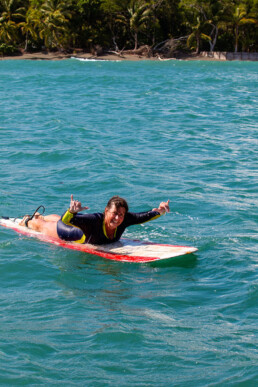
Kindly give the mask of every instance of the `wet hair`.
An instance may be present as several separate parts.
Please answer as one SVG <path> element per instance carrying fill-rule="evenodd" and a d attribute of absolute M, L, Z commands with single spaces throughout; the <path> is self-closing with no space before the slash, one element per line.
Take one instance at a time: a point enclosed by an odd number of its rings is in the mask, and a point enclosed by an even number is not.
<path fill-rule="evenodd" d="M 129 209 L 128 205 L 126 200 L 118 196 L 112 196 L 114 197 L 110 198 L 107 204 L 106 208 L 108 209 L 112 208 L 113 203 L 118 210 L 120 207 L 125 208 L 126 212 L 127 213 Z"/>

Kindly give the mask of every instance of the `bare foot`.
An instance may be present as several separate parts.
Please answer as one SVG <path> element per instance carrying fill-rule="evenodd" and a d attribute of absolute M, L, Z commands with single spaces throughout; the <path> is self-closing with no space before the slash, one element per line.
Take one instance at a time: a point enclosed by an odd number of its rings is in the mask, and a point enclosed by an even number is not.
<path fill-rule="evenodd" d="M 19 224 L 21 226 L 26 226 L 25 223 L 26 220 L 30 218 L 30 215 L 25 215 L 22 220 Z"/>
<path fill-rule="evenodd" d="M 36 214 L 35 212 L 34 218 L 36 219 L 40 219 L 44 220 L 44 216 L 37 212 Z"/>

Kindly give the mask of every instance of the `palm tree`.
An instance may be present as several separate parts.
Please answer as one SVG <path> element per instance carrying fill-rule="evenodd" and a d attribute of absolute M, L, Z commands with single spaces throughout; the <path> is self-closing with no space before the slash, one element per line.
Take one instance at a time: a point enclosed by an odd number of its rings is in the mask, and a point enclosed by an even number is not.
<path fill-rule="evenodd" d="M 130 28 L 132 34 L 134 38 L 135 46 L 134 45 L 134 50 L 136 50 L 138 46 L 138 33 L 146 27 L 146 23 L 147 23 L 152 13 L 152 9 L 150 8 L 149 4 L 145 3 L 140 2 L 142 1 L 133 0 L 130 5 L 128 9 L 129 16 Z"/>
<path fill-rule="evenodd" d="M 11 43 L 16 40 L 17 36 L 17 28 L 16 23 L 10 20 L 6 20 L 4 17 L 0 17 L 0 40 L 4 42 L 5 43 Z"/>
<path fill-rule="evenodd" d="M 18 26 L 15 20 L 23 17 L 22 12 L 25 9 L 22 7 L 20 7 L 19 1 L 13 0 L 0 0 L 0 4 L 3 11 L 2 12 L 0 19 L 0 38 L 3 42 L 8 43 L 12 43 L 16 42 L 18 35 Z"/>
<path fill-rule="evenodd" d="M 43 39 L 44 43 L 47 48 L 56 48 L 61 49 L 66 42 L 66 36 L 68 26 L 69 18 L 71 15 L 69 8 L 69 1 L 61 0 L 46 0 L 43 4 L 40 11 L 41 13 L 41 20 L 39 26 L 39 35 L 41 39 Z"/>
<path fill-rule="evenodd" d="M 202 32 L 205 26 L 206 25 L 210 23 L 207 21 L 201 21 L 201 19 L 198 15 L 197 17 L 197 25 L 193 26 L 192 28 L 192 32 L 189 36 L 187 40 L 187 44 L 190 48 L 191 46 L 191 44 L 194 40 L 196 43 L 196 54 L 199 54 L 200 52 L 201 40 L 205 40 L 210 41 L 211 39 L 211 37 L 207 35 Z"/>
<path fill-rule="evenodd" d="M 127 12 L 127 6 L 128 1 L 114 0 L 102 0 L 101 7 L 103 11 L 106 18 L 106 24 L 110 30 L 114 47 L 116 52 L 119 52 L 119 46 L 118 48 L 117 38 L 123 38 L 126 34 L 127 29 L 128 25 L 128 20 L 126 16 Z"/>
<path fill-rule="evenodd" d="M 27 51 L 28 45 L 29 36 L 35 41 L 39 40 L 38 39 L 38 30 L 41 23 L 41 14 L 39 10 L 31 6 L 27 11 L 26 13 L 25 20 L 24 22 L 19 23 L 19 27 L 21 27 L 21 29 L 22 33 L 26 35 L 25 44 L 25 51 Z"/>
<path fill-rule="evenodd" d="M 233 18 L 232 22 L 234 30 L 235 38 L 235 52 L 238 52 L 239 34 L 239 28 L 244 25 L 251 24 L 257 24 L 257 20 L 253 18 L 248 17 L 247 14 L 246 8 L 243 4 L 238 7 L 236 7 L 235 11 L 233 14 Z"/>

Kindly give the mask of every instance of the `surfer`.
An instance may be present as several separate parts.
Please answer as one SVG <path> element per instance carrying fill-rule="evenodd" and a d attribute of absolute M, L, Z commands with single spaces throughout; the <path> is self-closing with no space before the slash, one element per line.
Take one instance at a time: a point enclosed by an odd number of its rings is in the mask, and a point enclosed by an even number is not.
<path fill-rule="evenodd" d="M 159 207 L 146 212 L 142 212 L 136 213 L 130 212 L 126 200 L 118 196 L 113 196 L 107 203 L 104 213 L 83 214 L 79 213 L 89 208 L 83 207 L 80 201 L 75 200 L 71 194 L 71 200 L 69 209 L 61 216 L 55 214 L 44 216 L 37 213 L 32 216 L 26 215 L 23 219 L 20 225 L 28 227 L 28 228 L 42 233 L 45 235 L 67 241 L 72 241 L 78 243 L 105 244 L 114 242 L 119 240 L 126 228 L 132 225 L 140 224 L 157 218 L 169 211 L 169 201 L 160 203 Z"/>

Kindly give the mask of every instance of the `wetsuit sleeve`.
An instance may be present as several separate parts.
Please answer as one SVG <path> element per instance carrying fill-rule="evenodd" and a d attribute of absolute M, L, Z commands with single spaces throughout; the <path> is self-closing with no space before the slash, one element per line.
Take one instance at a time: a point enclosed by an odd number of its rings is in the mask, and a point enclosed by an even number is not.
<path fill-rule="evenodd" d="M 63 215 L 61 218 L 62 222 L 67 225 L 71 225 L 70 222 L 72 218 L 73 218 L 75 214 L 74 214 L 69 211 L 69 208 Z"/>
<path fill-rule="evenodd" d="M 126 218 L 127 227 L 128 226 L 138 224 L 140 224 L 156 219 L 161 216 L 159 212 L 155 211 L 147 211 L 149 212 L 144 212 L 136 213 L 128 212 Z"/>

